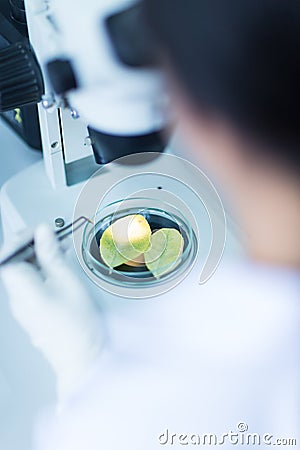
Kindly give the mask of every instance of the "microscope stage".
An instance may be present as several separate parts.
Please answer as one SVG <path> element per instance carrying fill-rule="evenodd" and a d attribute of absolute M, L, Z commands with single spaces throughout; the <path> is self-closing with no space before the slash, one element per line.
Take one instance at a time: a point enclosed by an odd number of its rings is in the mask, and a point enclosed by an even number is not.
<path fill-rule="evenodd" d="M 104 166 L 93 180 L 88 182 L 95 198 L 102 206 L 131 196 L 153 198 L 174 204 L 174 198 L 182 203 L 182 210 L 186 209 L 185 215 L 197 231 L 200 245 L 194 268 L 199 273 L 205 262 L 210 251 L 212 239 L 211 216 L 215 216 L 214 221 L 221 220 L 215 201 L 204 182 L 199 188 L 195 173 L 189 172 L 188 166 L 183 166 L 180 158 L 172 157 L 172 169 L 170 169 L 170 155 L 164 155 L 135 167 L 114 163 Z M 31 166 L 8 181 L 1 190 L 1 212 L 4 236 L 4 242 L 11 245 L 23 232 L 34 229 L 38 224 L 45 222 L 51 225 L 55 230 L 55 221 L 62 218 L 66 224 L 72 222 L 78 214 L 92 218 L 96 212 L 95 207 L 95 202 L 83 202 L 82 197 L 87 189 L 86 182 L 57 189 L 52 188 L 45 172 L 43 161 Z M 232 222 L 227 218 L 227 236 L 225 252 L 225 256 L 235 256 L 241 253 L 240 246 Z M 88 280 L 86 275 L 79 265 L 73 248 L 72 264 L 77 267 L 79 275 Z M 196 189 L 206 201 L 201 201 Z M 73 247 L 71 239 L 68 244 Z M 90 183 L 94 183 L 94 190 Z"/>

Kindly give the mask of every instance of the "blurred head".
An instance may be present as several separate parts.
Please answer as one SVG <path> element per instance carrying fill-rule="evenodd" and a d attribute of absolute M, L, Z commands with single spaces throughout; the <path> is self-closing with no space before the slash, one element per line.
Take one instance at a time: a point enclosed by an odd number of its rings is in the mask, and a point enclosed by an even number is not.
<path fill-rule="evenodd" d="M 206 159 L 220 160 L 220 153 L 224 152 L 230 140 L 232 149 L 236 148 L 237 144 L 243 148 L 243 156 L 249 161 L 275 163 L 293 170 L 299 175 L 300 169 L 300 88 L 300 5 L 299 0 L 204 0 L 145 0 L 146 14 L 159 45 L 165 64 L 168 68 L 173 82 L 173 91 L 181 123 L 196 151 Z M 232 155 L 226 155 L 232 164 Z M 215 163 L 211 169 L 215 170 Z"/>
<path fill-rule="evenodd" d="M 277 214 L 287 216 L 295 210 L 296 190 L 299 204 L 300 144 L 300 0 L 144 0 L 146 16 L 158 45 L 161 59 L 169 75 L 172 94 L 181 128 L 193 152 L 193 157 L 200 162 L 231 195 L 245 227 L 250 230 L 258 214 L 261 219 L 259 232 L 266 237 Z"/>

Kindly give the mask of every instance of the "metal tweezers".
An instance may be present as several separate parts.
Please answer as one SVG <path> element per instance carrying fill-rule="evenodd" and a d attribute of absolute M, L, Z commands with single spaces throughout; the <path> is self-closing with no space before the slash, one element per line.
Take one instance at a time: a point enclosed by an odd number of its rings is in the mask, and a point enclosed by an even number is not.
<path fill-rule="evenodd" d="M 17 247 L 11 254 L 7 256 L 2 260 L 0 260 L 0 267 L 13 262 L 28 261 L 30 262 L 35 260 L 34 238 L 33 238 L 26 241 Z M 59 241 L 63 241 L 67 237 L 80 228 L 87 222 L 93 223 L 92 221 L 84 216 L 81 216 L 73 222 L 55 232 L 56 236 Z"/>

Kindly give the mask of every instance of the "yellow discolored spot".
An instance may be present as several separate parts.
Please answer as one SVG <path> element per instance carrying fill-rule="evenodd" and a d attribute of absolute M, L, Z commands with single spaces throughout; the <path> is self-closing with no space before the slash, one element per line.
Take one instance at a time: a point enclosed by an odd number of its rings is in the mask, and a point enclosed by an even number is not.
<path fill-rule="evenodd" d="M 16 122 L 20 124 L 22 124 L 23 120 L 22 119 L 21 112 L 20 108 L 15 108 L 17 109 L 14 109 L 15 114 L 15 118 L 14 116 Z"/>

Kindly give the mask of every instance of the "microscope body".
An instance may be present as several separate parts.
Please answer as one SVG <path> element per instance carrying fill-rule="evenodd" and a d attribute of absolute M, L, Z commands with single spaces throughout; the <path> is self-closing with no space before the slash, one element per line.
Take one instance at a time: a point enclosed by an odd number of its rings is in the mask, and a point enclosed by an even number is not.
<path fill-rule="evenodd" d="M 38 120 L 44 160 L 27 168 L 8 181 L 1 189 L 1 217 L 5 242 L 12 241 L 25 230 L 33 230 L 41 221 L 53 225 L 73 222 L 79 197 L 87 180 L 98 178 L 96 194 L 104 206 L 132 196 L 154 198 L 172 203 L 175 197 L 182 200 L 195 215 L 198 228 L 202 230 L 202 255 L 210 253 L 211 216 L 223 223 L 223 209 L 215 207 L 220 201 L 214 189 L 203 176 L 201 185 L 198 174 L 193 175 L 193 170 L 179 158 L 169 157 L 170 149 L 166 149 L 160 133 L 166 126 L 165 106 L 167 102 L 160 73 L 153 67 L 153 56 L 150 44 L 136 2 L 131 0 L 26 0 L 6 0 L 18 5 L 17 11 L 26 16 L 26 27 L 25 40 L 13 43 L 16 47 L 0 48 L 0 75 L 4 80 L 0 85 L 0 111 L 17 110 L 21 105 L 18 101 L 20 95 L 25 106 L 38 105 Z M 113 162 L 123 156 L 132 155 L 146 152 L 147 158 L 130 158 L 131 166 Z M 204 194 L 208 197 L 207 203 L 212 204 L 212 213 L 208 219 L 206 209 L 200 200 Z M 98 210 L 89 211 L 88 198 L 81 215 L 92 218 Z M 7 73 L 11 73 L 11 78 L 4 79 Z M 17 74 L 23 74 L 26 79 L 21 79 Z M 1 92 L 3 85 L 8 87 Z M 24 82 L 27 89 L 23 91 Z"/>
<path fill-rule="evenodd" d="M 18 104 L 18 98 L 6 105 L 4 94 L 0 107 L 7 115 L 9 106 L 16 114 L 20 107 L 33 107 L 38 110 L 39 137 L 43 151 L 45 170 L 53 188 L 59 188 L 81 182 L 88 178 L 100 166 L 128 154 L 144 152 L 163 152 L 165 147 L 160 131 L 165 127 L 164 106 L 164 97 L 162 93 L 162 81 L 158 72 L 150 66 L 147 61 L 142 61 L 144 52 L 139 49 L 141 57 L 140 61 L 132 51 L 131 61 L 122 61 L 113 41 L 114 34 L 120 42 L 128 40 L 129 51 L 131 44 L 140 40 L 132 37 L 133 17 L 138 27 L 138 17 L 135 10 L 139 8 L 135 1 L 122 0 L 88 1 L 81 0 L 75 3 L 70 0 L 61 1 L 57 0 L 11 0 L 10 4 L 16 2 L 24 13 L 27 41 L 24 50 L 33 61 L 30 70 L 35 73 L 35 94 L 26 98 L 26 105 Z M 12 57 L 10 72 L 11 74 L 17 63 Z M 118 36 L 125 30 L 124 39 Z M 33 81 L 29 80 L 28 85 L 32 85 Z M 17 20 L 11 16 L 12 22 Z M 20 103 L 25 100 L 21 96 Z"/>

